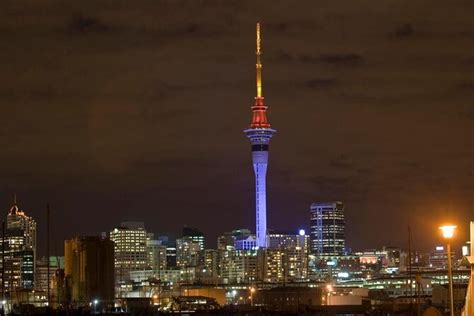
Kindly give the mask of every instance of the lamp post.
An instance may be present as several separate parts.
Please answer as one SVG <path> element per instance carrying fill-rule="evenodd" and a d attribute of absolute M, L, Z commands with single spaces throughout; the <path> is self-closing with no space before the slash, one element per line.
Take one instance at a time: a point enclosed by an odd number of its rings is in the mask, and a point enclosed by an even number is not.
<path fill-rule="evenodd" d="M 96 299 L 93 301 L 94 305 L 94 314 L 97 314 L 97 308 L 98 300 Z"/>
<path fill-rule="evenodd" d="M 233 289 L 231 293 L 232 297 L 232 304 L 235 304 L 236 303 L 235 298 L 237 294 L 237 292 L 234 288 L 234 291 Z"/>
<path fill-rule="evenodd" d="M 450 304 L 450 316 L 454 316 L 454 309 L 453 288 L 452 268 L 451 251 L 451 245 L 450 241 L 452 238 L 454 234 L 454 230 L 455 230 L 457 226 L 453 225 L 445 225 L 438 228 L 442 230 L 443 237 L 446 239 L 447 245 L 448 269 L 449 294 Z"/>
<path fill-rule="evenodd" d="M 326 288 L 327 292 L 327 298 L 326 305 L 331 305 L 330 302 L 331 304 L 330 300 L 331 294 L 333 290 L 333 288 L 331 284 L 327 284 Z"/>
<path fill-rule="evenodd" d="M 253 306 L 253 295 L 255 291 L 255 289 L 256 288 L 252 287 L 250 289 L 250 296 L 251 306 Z"/>

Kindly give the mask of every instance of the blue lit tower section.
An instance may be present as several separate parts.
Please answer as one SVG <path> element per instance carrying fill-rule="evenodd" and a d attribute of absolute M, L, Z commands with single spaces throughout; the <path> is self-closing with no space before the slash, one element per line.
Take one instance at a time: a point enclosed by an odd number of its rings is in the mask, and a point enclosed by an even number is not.
<path fill-rule="evenodd" d="M 257 22 L 256 31 L 256 81 L 257 93 L 255 99 L 255 104 L 251 107 L 253 114 L 252 121 L 249 128 L 243 131 L 250 140 L 252 151 L 252 160 L 256 183 L 256 245 L 260 248 L 266 248 L 268 244 L 267 237 L 266 202 L 266 175 L 268 163 L 268 148 L 270 140 L 276 130 L 271 129 L 266 114 L 267 107 L 264 103 L 264 98 L 262 92 L 262 75 L 261 52 L 260 24 Z"/>

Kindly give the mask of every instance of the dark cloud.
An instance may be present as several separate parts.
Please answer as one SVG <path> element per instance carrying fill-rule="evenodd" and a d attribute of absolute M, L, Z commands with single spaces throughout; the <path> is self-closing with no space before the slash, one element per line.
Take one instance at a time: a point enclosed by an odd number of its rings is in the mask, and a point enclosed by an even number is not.
<path fill-rule="evenodd" d="M 308 80 L 304 83 L 306 87 L 313 89 L 327 89 L 332 88 L 338 85 L 338 83 L 336 79 L 330 78 L 316 78 Z"/>
<path fill-rule="evenodd" d="M 474 109 L 471 109 L 461 113 L 461 117 L 466 118 L 470 120 L 474 120 Z"/>
<path fill-rule="evenodd" d="M 296 61 L 301 63 L 312 64 L 325 64 L 337 66 L 349 66 L 351 67 L 363 65 L 364 61 L 363 57 L 358 54 L 351 53 L 347 54 L 343 53 L 332 53 L 316 55 L 306 54 L 302 54 L 294 56 L 289 53 L 280 50 L 277 54 L 277 60 L 284 62 L 292 62 Z"/>
<path fill-rule="evenodd" d="M 349 157 L 345 155 L 342 155 L 330 160 L 329 165 L 330 167 L 337 168 L 347 169 L 355 167 L 353 162 L 351 161 L 350 161 Z"/>
<path fill-rule="evenodd" d="M 179 232 L 184 223 L 203 229 L 213 246 L 217 234 L 239 226 L 254 228 L 254 183 L 249 144 L 242 131 L 249 123 L 254 94 L 255 21 L 263 22 L 264 91 L 272 124 L 278 131 L 271 145 L 268 184 L 269 221 L 274 229 L 291 229 L 307 225 L 310 202 L 329 199 L 343 200 L 347 204 L 348 242 L 354 249 L 377 247 L 386 239 L 402 245 L 406 239 L 398 233 L 412 219 L 422 247 L 431 247 L 434 221 L 458 214 L 460 228 L 469 219 L 472 209 L 473 130 L 471 104 L 473 55 L 472 0 L 432 1 L 428 20 L 425 3 L 415 1 L 395 3 L 367 1 L 352 3 L 302 1 L 292 6 L 286 2 L 245 0 L 100 2 L 89 0 L 65 4 L 52 0 L 22 2 L 6 0 L 0 13 L 2 75 L 0 79 L 0 174 L 0 204 L 7 210 L 14 190 L 21 196 L 22 205 L 44 225 L 44 202 L 51 202 L 57 215 L 57 249 L 61 249 L 61 240 L 73 234 L 95 233 L 109 229 L 121 221 L 135 218 L 144 220 L 151 231 Z"/>
<path fill-rule="evenodd" d="M 463 91 L 474 92 L 474 82 L 472 81 L 464 81 L 457 83 L 455 86 L 455 88 L 461 91 Z"/>
<path fill-rule="evenodd" d="M 79 13 L 72 16 L 68 28 L 70 31 L 85 34 L 93 32 L 102 32 L 106 31 L 110 28 L 106 25 L 99 18 L 85 15 L 83 13 Z"/>
<path fill-rule="evenodd" d="M 363 57 L 357 54 L 336 54 L 332 53 L 334 54 L 324 54 L 319 57 L 319 60 L 322 62 L 333 65 L 352 66 L 358 66 L 363 64 Z"/>
<path fill-rule="evenodd" d="M 413 36 L 415 33 L 415 29 L 413 25 L 409 23 L 407 23 L 397 27 L 394 31 L 389 33 L 389 36 L 390 38 L 401 39 Z"/>

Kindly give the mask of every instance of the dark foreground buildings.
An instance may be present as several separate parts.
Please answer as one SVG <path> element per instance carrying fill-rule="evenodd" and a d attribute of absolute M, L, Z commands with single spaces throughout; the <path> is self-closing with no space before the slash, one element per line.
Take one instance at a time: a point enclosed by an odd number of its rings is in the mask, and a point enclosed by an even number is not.
<path fill-rule="evenodd" d="M 101 306 L 113 306 L 114 298 L 114 244 L 110 239 L 99 237 L 76 237 L 65 241 L 65 267 L 66 289 L 66 300 L 74 305 L 87 306 L 92 303 L 95 302 Z"/>

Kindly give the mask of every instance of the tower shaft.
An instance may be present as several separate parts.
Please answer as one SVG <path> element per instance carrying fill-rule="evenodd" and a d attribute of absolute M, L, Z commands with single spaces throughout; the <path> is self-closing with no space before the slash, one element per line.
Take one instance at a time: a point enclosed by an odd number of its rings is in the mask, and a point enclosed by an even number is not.
<path fill-rule="evenodd" d="M 256 198 L 256 236 L 257 246 L 261 248 L 267 247 L 267 227 L 266 204 L 266 175 L 268 163 L 268 151 L 253 151 L 252 153 L 253 167 L 255 176 Z"/>

